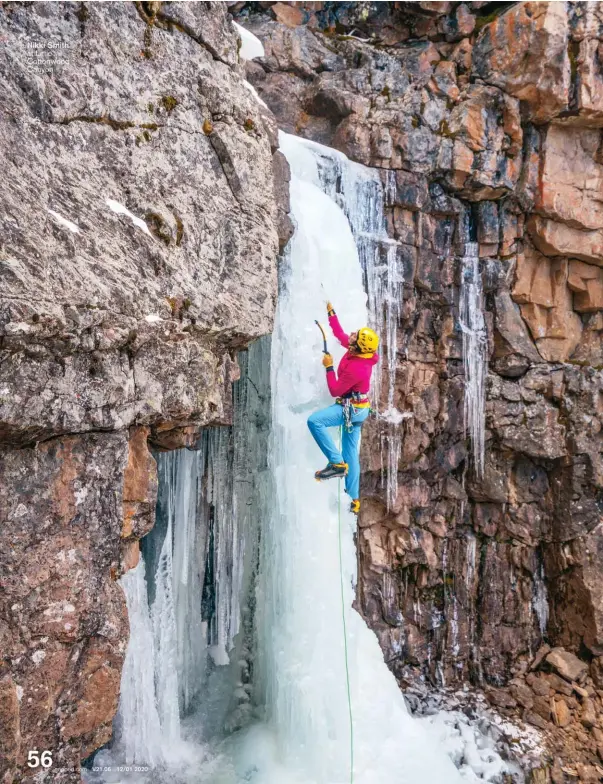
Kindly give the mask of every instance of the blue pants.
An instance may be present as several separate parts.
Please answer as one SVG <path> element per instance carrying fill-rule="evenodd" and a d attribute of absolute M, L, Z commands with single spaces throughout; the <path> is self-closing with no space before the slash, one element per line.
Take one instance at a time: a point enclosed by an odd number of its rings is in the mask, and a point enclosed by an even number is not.
<path fill-rule="evenodd" d="M 351 432 L 347 432 L 344 424 L 343 407 L 337 403 L 314 413 L 308 418 L 308 426 L 317 444 L 330 463 L 347 463 L 349 467 L 346 479 L 346 492 L 354 499 L 359 499 L 360 462 L 359 464 L 359 443 L 361 427 L 370 412 L 369 408 L 352 409 L 352 418 L 353 428 Z M 339 451 L 326 428 L 343 426 L 341 451 Z"/>

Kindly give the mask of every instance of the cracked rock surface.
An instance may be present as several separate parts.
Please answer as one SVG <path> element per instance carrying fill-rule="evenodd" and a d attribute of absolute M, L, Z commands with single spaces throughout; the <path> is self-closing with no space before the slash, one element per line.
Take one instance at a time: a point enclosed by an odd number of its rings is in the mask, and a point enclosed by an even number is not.
<path fill-rule="evenodd" d="M 285 215 L 287 169 L 279 159 L 277 181 L 273 183 L 274 123 L 244 84 L 237 37 L 225 3 L 14 3 L 0 7 L 0 147 L 3 165 L 0 180 L 0 780 L 5 784 L 27 780 L 39 772 L 26 767 L 28 749 L 51 750 L 54 764 L 45 781 L 79 782 L 79 761 L 110 738 L 128 632 L 124 597 L 115 579 L 138 560 L 138 540 L 153 525 L 156 489 L 155 463 L 147 442 L 170 449 L 193 441 L 201 425 L 227 423 L 231 415 L 231 383 L 238 375 L 235 352 L 271 330 L 276 293 L 277 219 Z"/>
<path fill-rule="evenodd" d="M 132 3 L 81 6 L 53 4 L 5 7 L 0 16 L 1 31 L 8 39 L 0 54 L 3 172 L 0 188 L 2 232 L 0 253 L 2 362 L 0 369 L 0 425 L 4 440 L 22 444 L 73 431 L 123 429 L 131 424 L 174 420 L 217 421 L 222 416 L 227 353 L 270 330 L 274 305 L 277 243 L 270 143 L 257 102 L 241 82 L 236 61 L 236 39 L 223 7 L 194 4 L 178 24 L 167 21 L 185 13 L 177 4 L 164 3 L 160 18 L 143 18 Z M 27 42 L 66 44 L 66 64 L 41 75 L 32 70 Z M 212 42 L 210 50 L 192 37 L 195 23 Z M 137 219 L 109 208 L 108 199 L 126 208 Z"/>

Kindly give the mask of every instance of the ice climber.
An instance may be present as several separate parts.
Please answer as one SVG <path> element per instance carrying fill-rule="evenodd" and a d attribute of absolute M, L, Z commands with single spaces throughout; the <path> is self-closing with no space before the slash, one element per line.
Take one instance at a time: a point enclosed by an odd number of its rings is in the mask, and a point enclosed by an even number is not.
<path fill-rule="evenodd" d="M 347 350 L 340 363 L 336 374 L 332 355 L 324 353 L 323 359 L 329 391 L 336 399 L 335 404 L 314 413 L 308 418 L 308 426 L 317 444 L 329 461 L 326 467 L 315 474 L 316 479 L 323 480 L 338 477 L 346 477 L 346 492 L 352 499 L 350 510 L 356 514 L 360 511 L 359 488 L 360 471 L 359 456 L 359 443 L 361 427 L 371 411 L 368 396 L 372 371 L 379 358 L 377 352 L 379 338 L 371 328 L 364 327 L 348 335 L 343 330 L 330 302 L 327 306 L 330 327 L 335 337 Z M 336 446 L 327 428 L 342 426 L 341 451 Z"/>

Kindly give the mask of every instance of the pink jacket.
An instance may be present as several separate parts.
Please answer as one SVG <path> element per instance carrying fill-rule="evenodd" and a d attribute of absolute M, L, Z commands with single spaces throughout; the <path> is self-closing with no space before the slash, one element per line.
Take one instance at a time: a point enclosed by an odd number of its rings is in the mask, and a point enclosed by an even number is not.
<path fill-rule="evenodd" d="M 372 370 L 379 359 L 377 352 L 370 358 L 359 356 L 347 351 L 339 363 L 337 374 L 332 370 L 327 372 L 327 382 L 330 394 L 337 398 L 349 392 L 358 392 L 364 394 L 369 392 Z M 349 348 L 349 335 L 344 332 L 336 315 L 329 316 L 330 326 L 335 337 L 345 348 Z"/>

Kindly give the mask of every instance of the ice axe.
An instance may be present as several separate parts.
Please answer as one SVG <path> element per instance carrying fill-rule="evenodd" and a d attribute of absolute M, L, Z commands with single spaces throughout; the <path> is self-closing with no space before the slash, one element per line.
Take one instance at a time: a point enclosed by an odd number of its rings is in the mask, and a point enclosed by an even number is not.
<path fill-rule="evenodd" d="M 323 327 L 318 320 L 315 320 L 316 325 L 318 326 L 321 332 L 323 340 L 323 351 L 324 355 L 329 353 L 327 345 L 327 340 L 325 331 Z"/>

